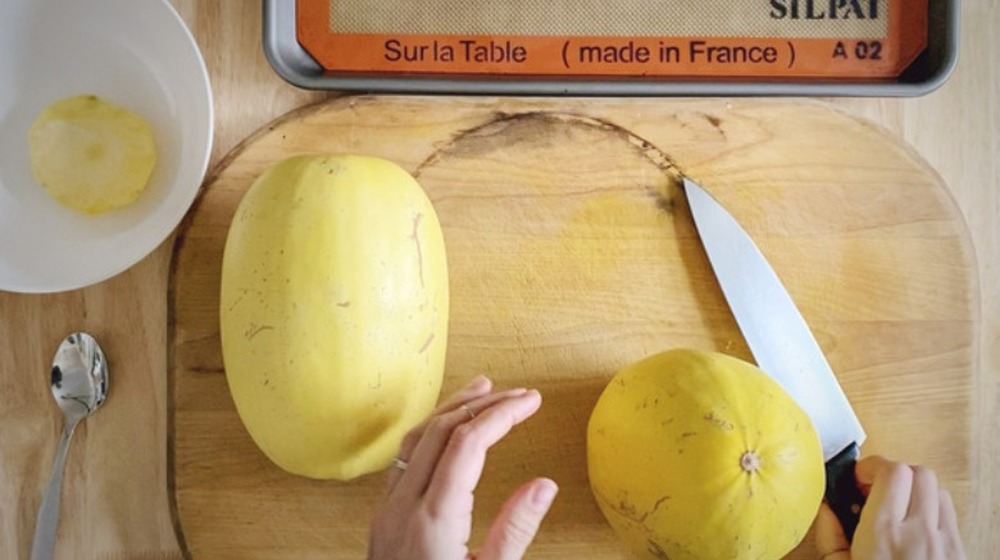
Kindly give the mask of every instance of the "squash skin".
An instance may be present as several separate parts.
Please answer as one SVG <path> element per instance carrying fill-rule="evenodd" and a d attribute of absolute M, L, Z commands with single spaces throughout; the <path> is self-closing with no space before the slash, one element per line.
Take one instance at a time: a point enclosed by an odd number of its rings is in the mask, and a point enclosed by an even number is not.
<path fill-rule="evenodd" d="M 228 385 L 241 419 L 257 446 L 276 464 L 291 473 L 312 478 L 347 480 L 384 468 L 397 451 L 404 435 L 430 413 L 438 397 L 443 377 L 448 331 L 448 276 L 443 235 L 433 207 L 418 183 L 404 170 L 384 159 L 353 155 L 294 156 L 271 167 L 249 189 L 239 205 L 229 231 L 223 256 L 220 302 L 221 341 Z"/>
<path fill-rule="evenodd" d="M 616 533 L 643 559 L 778 559 L 790 552 L 806 535 L 819 509 L 824 490 L 825 471 L 820 440 L 807 415 L 775 381 L 749 363 L 722 354 L 685 349 L 660 353 L 625 367 L 614 376 L 599 399 L 588 424 L 587 450 L 590 485 L 599 507 Z M 759 458 L 759 466 L 752 474 L 743 467 Z"/>

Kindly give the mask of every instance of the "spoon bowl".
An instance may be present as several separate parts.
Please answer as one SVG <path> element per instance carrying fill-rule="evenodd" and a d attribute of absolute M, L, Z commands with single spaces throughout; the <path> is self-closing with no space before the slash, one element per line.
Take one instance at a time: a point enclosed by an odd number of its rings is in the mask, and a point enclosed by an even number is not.
<path fill-rule="evenodd" d="M 59 346 L 55 354 L 50 372 L 51 392 L 64 417 L 64 425 L 50 480 L 40 507 L 32 545 L 31 560 L 52 560 L 55 550 L 55 541 L 58 525 L 62 479 L 69 442 L 77 425 L 84 419 L 95 412 L 105 401 L 108 390 L 108 369 L 104 352 L 92 336 L 83 332 L 76 332 L 67 336 Z"/>
<path fill-rule="evenodd" d="M 102 349 L 92 336 L 83 332 L 69 334 L 62 342 L 55 353 L 51 370 L 51 391 L 67 422 L 78 421 L 90 415 L 102 405 L 107 395 L 108 384 L 106 359 Z"/>

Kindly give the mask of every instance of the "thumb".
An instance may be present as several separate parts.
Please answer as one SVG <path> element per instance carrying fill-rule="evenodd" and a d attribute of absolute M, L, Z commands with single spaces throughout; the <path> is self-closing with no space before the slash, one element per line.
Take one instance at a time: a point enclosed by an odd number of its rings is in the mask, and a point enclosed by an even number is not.
<path fill-rule="evenodd" d="M 538 478 L 522 486 L 506 501 L 491 527 L 481 551 L 476 557 L 480 560 L 520 560 L 533 539 L 542 521 L 549 509 L 558 491 L 556 483 L 546 478 Z"/>
<path fill-rule="evenodd" d="M 817 515 L 815 526 L 815 538 L 818 557 L 822 560 L 851 560 L 850 544 L 846 538 L 841 525 L 835 514 L 825 501 L 823 502 Z"/>

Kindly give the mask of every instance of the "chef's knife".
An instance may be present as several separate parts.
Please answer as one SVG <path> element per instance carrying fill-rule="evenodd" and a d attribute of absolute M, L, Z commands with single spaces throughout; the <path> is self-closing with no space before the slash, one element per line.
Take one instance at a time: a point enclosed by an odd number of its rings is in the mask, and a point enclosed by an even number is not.
<path fill-rule="evenodd" d="M 685 177 L 684 188 L 698 233 L 726 300 L 759 368 L 776 380 L 808 414 L 819 434 L 823 449 L 827 479 L 825 497 L 840 521 L 848 539 L 852 539 L 864 500 L 855 482 L 854 465 L 866 436 L 851 406 L 810 329 L 776 274 L 750 237 L 728 211 L 697 183 Z"/>

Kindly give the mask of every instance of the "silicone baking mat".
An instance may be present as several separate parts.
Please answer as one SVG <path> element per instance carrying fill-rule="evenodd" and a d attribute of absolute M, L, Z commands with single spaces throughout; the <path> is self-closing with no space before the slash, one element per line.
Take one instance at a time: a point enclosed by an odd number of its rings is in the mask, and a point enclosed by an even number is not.
<path fill-rule="evenodd" d="M 927 0 L 569 0 L 296 0 L 296 28 L 298 43 L 329 72 L 416 75 L 506 75 L 517 77 L 719 78 L 752 81 L 783 79 L 891 80 L 897 77 L 927 46 Z"/>

